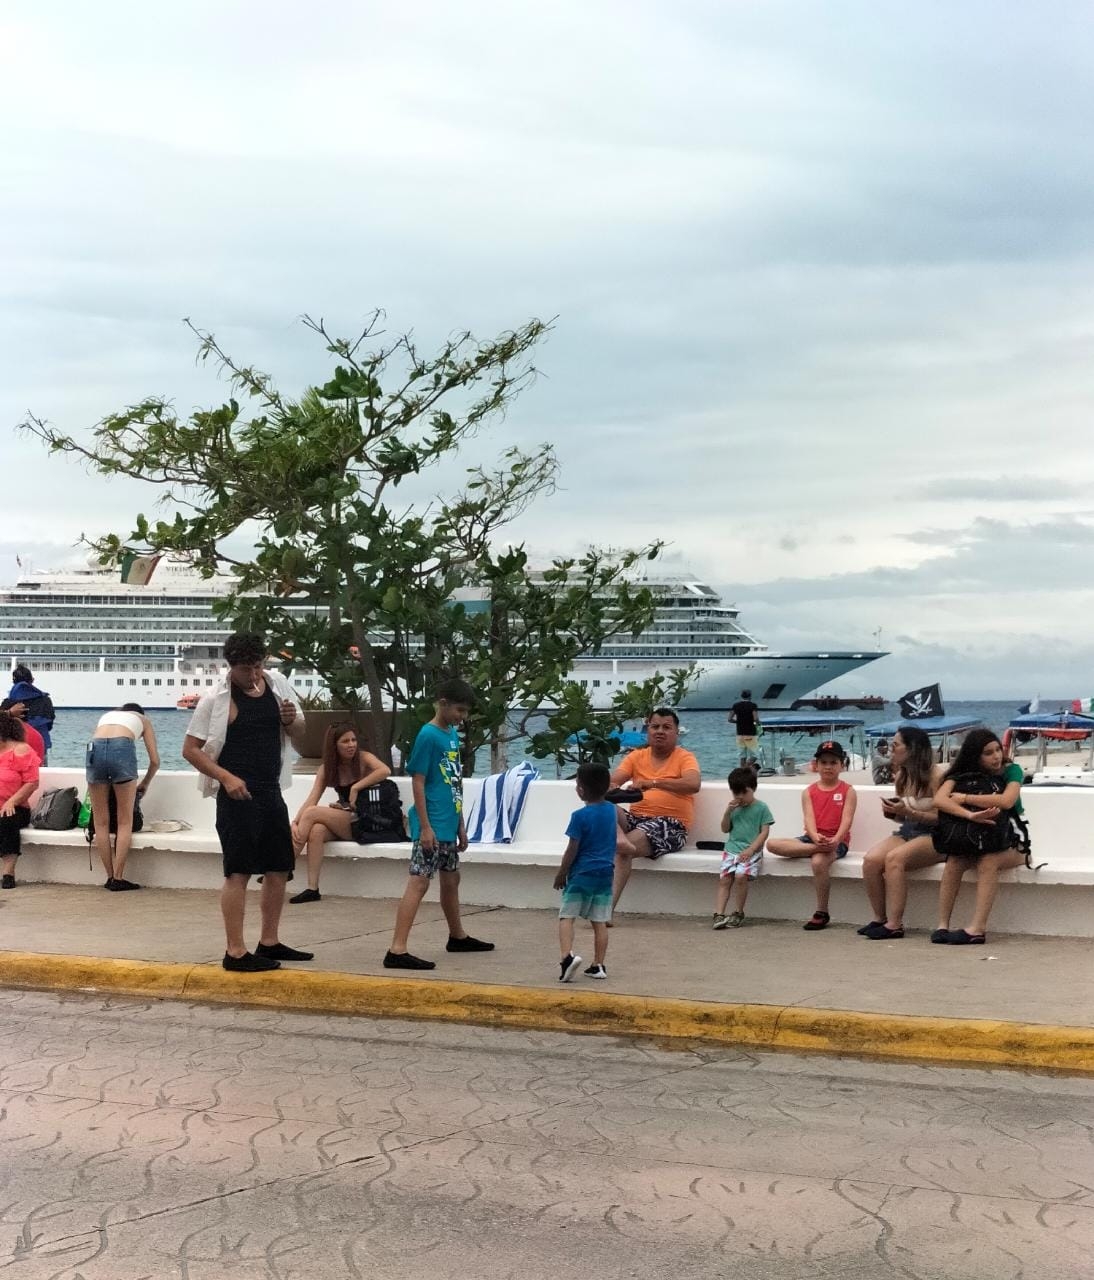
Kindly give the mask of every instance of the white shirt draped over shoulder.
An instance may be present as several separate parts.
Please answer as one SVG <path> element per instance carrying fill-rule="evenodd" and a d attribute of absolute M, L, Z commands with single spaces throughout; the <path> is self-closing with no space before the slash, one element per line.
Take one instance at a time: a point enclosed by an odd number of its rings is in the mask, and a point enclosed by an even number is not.
<path fill-rule="evenodd" d="M 226 675 L 217 686 L 202 696 L 187 727 L 187 735 L 204 740 L 202 750 L 211 760 L 216 761 L 224 747 L 229 723 L 228 719 L 231 702 L 230 678 Z M 298 724 L 303 724 L 304 718 L 297 696 L 288 681 L 276 671 L 264 671 L 264 677 L 278 700 L 290 700 L 296 708 Z M 288 731 L 281 725 L 281 764 L 280 785 L 283 791 L 291 787 L 293 775 L 293 756 Z M 220 786 L 215 779 L 199 773 L 198 782 L 200 793 L 205 797 L 215 796 Z"/>

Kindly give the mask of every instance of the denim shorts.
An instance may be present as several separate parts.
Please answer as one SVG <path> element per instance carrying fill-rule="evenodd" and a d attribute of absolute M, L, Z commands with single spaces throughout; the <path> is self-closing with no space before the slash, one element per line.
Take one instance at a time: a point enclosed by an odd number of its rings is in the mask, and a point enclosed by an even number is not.
<path fill-rule="evenodd" d="M 138 775 L 135 741 L 128 737 L 92 739 L 88 744 L 85 758 L 87 784 L 122 783 L 134 781 Z"/>
<path fill-rule="evenodd" d="M 937 824 L 908 820 L 900 824 L 896 832 L 901 839 L 908 841 L 925 836 L 932 836 L 937 829 Z"/>

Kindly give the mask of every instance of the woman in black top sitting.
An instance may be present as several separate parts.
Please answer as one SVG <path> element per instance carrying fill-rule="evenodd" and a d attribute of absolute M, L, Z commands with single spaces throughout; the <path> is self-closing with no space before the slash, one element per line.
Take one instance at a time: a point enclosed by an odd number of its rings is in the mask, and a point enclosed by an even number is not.
<path fill-rule="evenodd" d="M 323 756 L 312 788 L 297 814 L 293 824 L 293 836 L 297 854 L 307 848 L 308 888 L 290 898 L 291 904 L 320 901 L 319 878 L 327 840 L 353 840 L 357 797 L 360 792 L 377 785 L 391 774 L 389 767 L 360 746 L 357 730 L 352 723 L 345 722 L 328 729 L 324 741 Z M 336 790 L 337 800 L 333 805 L 319 805 L 319 801 L 328 786 Z"/>

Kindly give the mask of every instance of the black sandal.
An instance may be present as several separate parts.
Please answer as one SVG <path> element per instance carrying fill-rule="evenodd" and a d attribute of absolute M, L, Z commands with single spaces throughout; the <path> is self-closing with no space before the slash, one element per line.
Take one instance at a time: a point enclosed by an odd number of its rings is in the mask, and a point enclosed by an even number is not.
<path fill-rule="evenodd" d="M 969 933 L 964 929 L 957 929 L 959 930 L 949 931 L 943 941 L 951 945 L 986 944 L 986 934 L 974 935 Z"/>
<path fill-rule="evenodd" d="M 828 912 L 818 911 L 814 912 L 813 916 L 803 925 L 803 929 L 807 931 L 815 931 L 823 929 L 827 927 L 830 921 L 830 916 Z"/>

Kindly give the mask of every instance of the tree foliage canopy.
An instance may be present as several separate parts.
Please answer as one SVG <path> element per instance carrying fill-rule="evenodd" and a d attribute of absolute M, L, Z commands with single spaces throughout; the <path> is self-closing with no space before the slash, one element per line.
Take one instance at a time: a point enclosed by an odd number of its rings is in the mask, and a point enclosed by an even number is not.
<path fill-rule="evenodd" d="M 109 532 L 88 540 L 106 564 L 128 550 L 186 555 L 205 578 L 230 573 L 232 586 L 215 608 L 231 624 L 264 632 L 286 666 L 315 669 L 340 706 L 403 711 L 393 732 L 407 738 L 427 711 L 431 687 L 441 675 L 461 675 L 479 691 L 470 747 L 491 740 L 497 760 L 508 737 L 523 733 L 528 716 L 514 723 L 508 709 L 560 702 L 573 661 L 619 632 L 639 633 L 653 619 L 653 596 L 633 579 L 637 564 L 657 555 L 661 544 L 554 559 L 541 574 L 532 575 L 524 547 L 498 548 L 498 534 L 536 498 L 554 492 L 559 466 L 552 446 L 502 446 L 493 465 L 460 465 L 460 448 L 486 427 L 497 424 L 536 375 L 532 354 L 551 326 L 535 319 L 486 343 L 460 332 L 426 356 L 408 333 L 387 339 L 377 311 L 353 341 L 330 336 L 322 320 L 303 319 L 333 360 L 332 376 L 293 399 L 280 392 L 269 375 L 233 359 L 211 334 L 187 323 L 198 340 L 198 361 L 213 363 L 231 385 L 229 400 L 181 419 L 165 398 L 147 398 L 101 420 L 85 442 L 32 415 L 23 425 L 53 451 L 83 458 L 99 474 L 127 476 L 156 486 L 163 517 L 137 515 L 129 532 Z M 456 486 L 423 502 L 404 497 L 400 487 L 433 466 Z M 487 607 L 480 610 L 455 601 L 459 588 L 481 588 Z"/>

